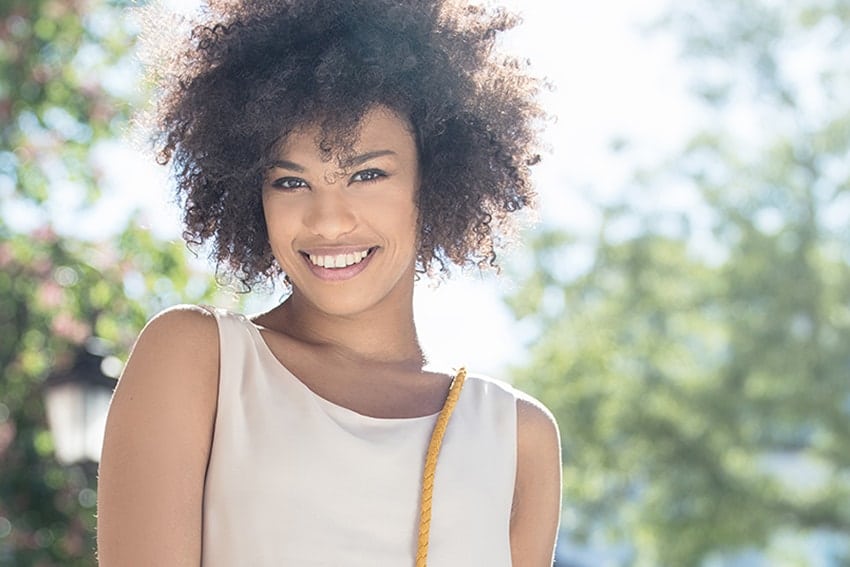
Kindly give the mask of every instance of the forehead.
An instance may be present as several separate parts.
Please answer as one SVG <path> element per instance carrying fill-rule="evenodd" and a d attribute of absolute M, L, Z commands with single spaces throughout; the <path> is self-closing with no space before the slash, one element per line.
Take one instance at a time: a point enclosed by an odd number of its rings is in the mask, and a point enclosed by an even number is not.
<path fill-rule="evenodd" d="M 359 153 L 382 150 L 390 150 L 404 157 L 416 157 L 416 142 L 412 127 L 408 120 L 386 107 L 379 106 L 366 111 L 352 132 L 347 133 L 327 129 L 316 123 L 309 123 L 297 128 L 284 138 L 279 147 L 279 157 L 293 157 L 297 154 L 321 155 L 322 161 L 329 161 L 335 158 L 340 164 Z"/>

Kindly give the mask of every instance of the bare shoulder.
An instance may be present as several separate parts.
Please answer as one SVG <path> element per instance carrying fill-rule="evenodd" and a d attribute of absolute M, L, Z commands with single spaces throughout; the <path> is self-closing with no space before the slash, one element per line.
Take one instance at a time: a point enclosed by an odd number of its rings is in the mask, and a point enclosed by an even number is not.
<path fill-rule="evenodd" d="M 167 309 L 159 313 L 151 319 L 142 331 L 134 348 L 134 352 L 141 343 L 152 342 L 159 343 L 169 351 L 188 348 L 197 349 L 192 354 L 209 356 L 218 354 L 218 330 L 214 315 L 205 308 L 194 305 L 179 305 Z"/>
<path fill-rule="evenodd" d="M 116 388 L 116 398 L 120 399 L 124 390 L 133 390 L 134 397 L 142 395 L 152 403 L 160 396 L 178 396 L 192 393 L 192 400 L 199 402 L 209 401 L 212 395 L 217 394 L 219 349 L 218 329 L 214 314 L 201 307 L 190 305 L 179 305 L 167 309 L 154 316 L 142 330 L 133 347 L 130 356 Z"/>
<path fill-rule="evenodd" d="M 183 392 L 195 391 L 194 398 L 214 393 L 217 389 L 219 347 L 217 323 L 212 313 L 201 307 L 190 305 L 179 305 L 162 311 L 151 319 L 141 332 L 132 349 L 130 356 L 116 388 L 116 398 L 121 399 L 124 390 L 133 390 L 134 397 L 142 395 L 153 403 L 157 397 L 178 395 Z"/>
<path fill-rule="evenodd" d="M 136 342 L 116 388 L 108 415 L 101 462 L 98 495 L 98 550 L 100 565 L 198 565 L 200 556 L 201 505 L 205 472 L 211 448 L 217 404 L 219 340 L 215 316 L 201 307 L 180 306 L 161 312 L 146 325 Z"/>
<path fill-rule="evenodd" d="M 168 418 L 176 422 L 184 420 L 191 429 L 205 426 L 213 417 L 217 399 L 219 360 L 218 328 L 214 316 L 204 308 L 188 305 L 180 305 L 165 310 L 153 317 L 143 329 L 134 345 L 127 363 L 119 379 L 110 409 L 109 419 L 115 425 L 147 420 L 151 409 L 156 408 L 160 418 Z M 108 428 L 107 435 L 115 432 L 116 427 Z M 167 412 L 174 409 L 173 415 Z"/>
<path fill-rule="evenodd" d="M 543 443 L 551 443 L 558 440 L 559 434 L 557 423 L 553 414 L 542 402 L 527 394 L 517 391 L 517 422 L 518 434 L 531 440 L 538 439 Z"/>
<path fill-rule="evenodd" d="M 559 430 L 553 414 L 541 402 L 519 391 L 517 395 L 517 461 L 516 480 L 511 518 L 511 544 L 513 565 L 518 567 L 529 566 L 551 565 L 559 522 L 561 495 L 561 459 Z"/>
<path fill-rule="evenodd" d="M 517 393 L 517 498 L 522 497 L 521 492 L 528 484 L 529 479 L 536 485 L 542 478 L 550 485 L 556 482 L 560 491 L 561 454 L 560 445 L 560 432 L 554 415 L 542 402 L 522 392 Z"/>

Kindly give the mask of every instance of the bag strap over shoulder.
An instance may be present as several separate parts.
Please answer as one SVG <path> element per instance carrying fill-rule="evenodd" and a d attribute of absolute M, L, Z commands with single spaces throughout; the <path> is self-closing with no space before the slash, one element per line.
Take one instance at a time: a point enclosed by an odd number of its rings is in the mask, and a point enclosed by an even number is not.
<path fill-rule="evenodd" d="M 460 368 L 451 384 L 447 398 L 435 424 L 427 451 L 423 475 L 420 504 L 420 515 L 416 561 L 415 567 L 426 567 L 430 532 L 431 512 L 435 472 L 439 454 L 446 429 L 458 399 L 466 377 L 466 368 Z"/>

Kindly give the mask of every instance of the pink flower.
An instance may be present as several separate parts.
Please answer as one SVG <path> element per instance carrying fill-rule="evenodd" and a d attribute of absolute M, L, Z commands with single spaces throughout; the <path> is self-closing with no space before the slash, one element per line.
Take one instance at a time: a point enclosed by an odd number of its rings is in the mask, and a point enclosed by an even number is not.
<path fill-rule="evenodd" d="M 65 339 L 74 344 L 81 344 L 90 336 L 91 332 L 90 326 L 74 318 L 67 312 L 61 312 L 53 320 L 51 326 L 52 331 L 59 337 Z"/>
<path fill-rule="evenodd" d="M 15 439 L 16 435 L 16 429 L 14 424 L 11 420 L 0 422 L 0 457 L 5 452 Z"/>
<path fill-rule="evenodd" d="M 54 243 L 57 239 L 57 235 L 52 226 L 48 224 L 37 228 L 31 232 L 31 236 L 36 240 L 40 242 L 49 243 Z"/>
<path fill-rule="evenodd" d="M 0 267 L 5 267 L 12 263 L 14 256 L 12 251 L 12 247 L 7 243 L 0 243 Z"/>
<path fill-rule="evenodd" d="M 65 292 L 61 286 L 53 280 L 47 280 L 37 289 L 36 299 L 41 306 L 46 309 L 51 309 L 61 306 L 65 300 Z"/>

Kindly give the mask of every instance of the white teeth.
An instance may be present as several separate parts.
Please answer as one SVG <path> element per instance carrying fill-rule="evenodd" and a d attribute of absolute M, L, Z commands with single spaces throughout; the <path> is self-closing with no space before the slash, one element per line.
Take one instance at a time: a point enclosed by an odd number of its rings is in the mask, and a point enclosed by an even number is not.
<path fill-rule="evenodd" d="M 311 254 L 308 256 L 311 263 L 318 266 L 326 268 L 343 268 L 361 262 L 368 254 L 369 250 L 364 250 L 359 252 L 329 256 L 322 256 Z"/>

